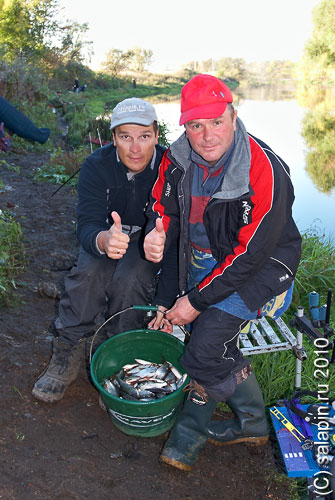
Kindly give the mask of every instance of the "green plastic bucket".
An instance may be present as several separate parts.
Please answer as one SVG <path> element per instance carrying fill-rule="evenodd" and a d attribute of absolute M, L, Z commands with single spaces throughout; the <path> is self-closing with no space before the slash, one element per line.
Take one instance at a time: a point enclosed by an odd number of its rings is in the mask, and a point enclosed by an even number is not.
<path fill-rule="evenodd" d="M 125 434 L 142 437 L 153 437 L 164 433 L 172 428 L 184 398 L 183 387 L 189 382 L 188 377 L 182 387 L 164 398 L 149 402 L 140 402 L 124 400 L 109 394 L 102 386 L 103 379 L 120 371 L 123 365 L 134 362 L 135 357 L 158 363 L 168 360 L 182 373 L 186 373 L 179 362 L 184 350 L 184 343 L 174 336 L 163 332 L 146 329 L 147 330 L 134 330 L 121 333 L 109 339 L 100 346 L 93 356 L 90 368 L 93 382 L 95 386 L 99 391 L 114 425 Z"/>

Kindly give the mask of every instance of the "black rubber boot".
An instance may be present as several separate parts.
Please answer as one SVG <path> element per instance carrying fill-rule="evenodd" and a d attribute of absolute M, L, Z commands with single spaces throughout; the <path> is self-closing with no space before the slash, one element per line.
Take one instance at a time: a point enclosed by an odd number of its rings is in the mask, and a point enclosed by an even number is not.
<path fill-rule="evenodd" d="M 238 384 L 234 393 L 226 402 L 236 415 L 236 418 L 222 421 L 215 420 L 211 420 L 208 427 L 208 438 L 211 443 L 222 446 L 240 443 L 247 443 L 257 445 L 263 445 L 269 440 L 269 428 L 266 416 L 263 397 L 254 373 L 251 373 L 247 379 L 240 384 Z"/>
<path fill-rule="evenodd" d="M 207 440 L 207 427 L 216 407 L 217 402 L 209 398 L 203 398 L 193 390 L 189 394 L 188 398 L 185 402 L 183 408 L 178 416 L 174 427 L 172 430 L 160 456 L 161 461 L 172 466 L 185 471 L 190 471 L 196 460 L 199 452 L 203 447 Z"/>
<path fill-rule="evenodd" d="M 86 339 L 82 339 L 78 344 L 72 346 L 55 338 L 53 342 L 53 353 L 48 365 L 42 373 L 35 383 L 32 391 L 32 395 L 39 400 L 50 403 L 56 402 L 62 399 L 67 388 L 71 383 L 75 381 L 78 375 L 81 364 L 85 357 Z"/>

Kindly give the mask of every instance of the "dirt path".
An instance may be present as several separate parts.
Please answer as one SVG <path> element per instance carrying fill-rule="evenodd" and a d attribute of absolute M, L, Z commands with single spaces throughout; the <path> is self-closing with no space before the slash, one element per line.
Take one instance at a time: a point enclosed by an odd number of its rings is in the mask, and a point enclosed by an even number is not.
<path fill-rule="evenodd" d="M 272 444 L 257 449 L 239 445 L 220 449 L 208 443 L 191 473 L 183 473 L 160 463 L 158 457 L 166 436 L 151 438 L 136 438 L 125 435 L 114 427 L 107 413 L 99 409 L 97 392 L 83 367 L 79 380 L 70 387 L 61 403 L 50 405 L 38 402 L 31 397 L 31 389 L 37 376 L 49 359 L 51 335 L 48 328 L 57 308 L 57 294 L 66 271 L 75 261 L 78 249 L 74 228 L 76 196 L 72 188 L 64 187 L 52 198 L 56 185 L 37 183 L 32 180 L 33 169 L 39 166 L 46 160 L 46 156 L 37 154 L 21 155 L 13 153 L 0 158 L 21 167 L 20 175 L 2 168 L 0 175 L 7 189 L 0 193 L 0 208 L 13 211 L 22 225 L 28 260 L 27 270 L 20 278 L 21 285 L 18 289 L 19 305 L 0 311 L 0 351 L 1 381 L 0 417 L 1 421 L 0 444 L 0 500 L 77 500 L 81 499 L 152 500 L 195 500 L 220 499 L 239 500 L 290 500 L 288 481 L 275 464 Z"/>

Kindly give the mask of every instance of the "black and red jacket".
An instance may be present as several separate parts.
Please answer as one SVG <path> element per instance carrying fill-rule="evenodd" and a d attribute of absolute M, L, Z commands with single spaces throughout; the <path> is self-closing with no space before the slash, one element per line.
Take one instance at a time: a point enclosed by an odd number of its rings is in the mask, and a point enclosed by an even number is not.
<path fill-rule="evenodd" d="M 212 253 L 218 264 L 202 282 L 188 293 L 188 297 L 193 307 L 200 311 L 228 297 L 236 290 L 252 312 L 258 309 L 274 296 L 278 295 L 289 288 L 296 273 L 301 255 L 301 237 L 292 217 L 292 206 L 294 199 L 294 192 L 290 177 L 288 166 L 263 142 L 247 133 L 241 120 L 237 119 L 235 135 L 235 146 L 221 186 L 209 201 L 204 213 L 204 223 L 209 240 Z M 181 295 L 188 291 L 186 287 L 190 253 L 189 242 L 189 217 L 191 196 L 192 164 L 190 157 L 191 148 L 184 133 L 168 150 L 164 155 L 159 170 L 159 176 L 153 188 L 150 206 L 147 212 L 149 220 L 147 232 L 153 228 L 157 217 L 162 217 L 167 236 L 166 249 L 179 237 L 179 290 Z"/>

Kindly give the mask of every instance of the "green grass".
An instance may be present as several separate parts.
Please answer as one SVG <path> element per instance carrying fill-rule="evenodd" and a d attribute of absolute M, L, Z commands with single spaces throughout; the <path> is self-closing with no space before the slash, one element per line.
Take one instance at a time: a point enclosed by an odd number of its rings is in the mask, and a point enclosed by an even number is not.
<path fill-rule="evenodd" d="M 111 112 L 118 102 L 129 97 L 136 97 L 144 99 L 154 103 L 162 101 L 179 99 L 181 90 L 184 83 L 180 80 L 167 81 L 163 80 L 151 83 L 138 83 L 135 89 L 132 86 L 131 81 L 126 80 L 119 83 L 121 87 L 104 89 L 89 89 L 84 93 L 82 95 L 82 99 L 85 100 L 87 108 L 94 116 L 98 116 L 107 112 Z"/>
<path fill-rule="evenodd" d="M 297 274 L 295 280 L 294 306 L 302 305 L 305 309 L 308 308 L 308 293 L 314 290 L 320 294 L 320 304 L 326 303 L 327 294 L 328 288 L 334 287 L 335 281 L 335 243 L 331 237 L 327 237 L 319 230 L 313 227 L 302 235 L 302 256 Z M 332 318 L 334 319 L 334 306 L 332 312 Z"/>
<path fill-rule="evenodd" d="M 6 211 L 0 210 L 0 294 L 0 305 L 5 306 L 9 305 L 16 287 L 16 278 L 19 272 L 24 269 L 25 263 L 24 250 L 22 240 L 22 231 L 19 223 L 15 221 L 15 216 Z"/>

